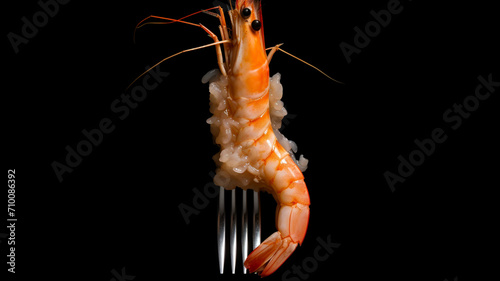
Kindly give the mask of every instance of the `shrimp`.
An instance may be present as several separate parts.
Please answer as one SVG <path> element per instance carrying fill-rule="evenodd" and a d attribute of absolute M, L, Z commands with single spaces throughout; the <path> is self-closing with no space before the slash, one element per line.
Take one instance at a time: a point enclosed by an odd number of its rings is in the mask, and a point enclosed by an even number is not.
<path fill-rule="evenodd" d="M 341 83 L 310 64 L 280 49 L 281 44 L 277 45 L 267 54 L 265 46 L 262 22 L 261 0 L 236 0 L 236 6 L 228 11 L 232 27 L 231 32 L 227 27 L 223 10 L 220 6 L 200 11 L 217 17 L 220 21 L 221 40 L 211 31 L 201 24 L 190 23 L 182 20 L 198 12 L 177 20 L 151 15 L 139 23 L 136 29 L 147 24 L 146 20 L 151 18 L 168 21 L 154 24 L 178 22 L 201 27 L 215 42 L 179 52 L 160 61 L 138 77 L 133 82 L 164 61 L 182 53 L 215 46 L 219 68 L 208 73 L 202 79 L 203 83 L 210 82 L 210 112 L 214 115 L 207 120 L 215 141 L 220 147 L 220 152 L 213 157 L 217 167 L 214 183 L 229 190 L 239 187 L 245 190 L 265 191 L 271 194 L 277 202 L 276 219 L 277 230 L 252 251 L 243 264 L 251 273 L 257 272 L 263 277 L 268 276 L 278 269 L 304 240 L 308 226 L 310 210 L 310 199 L 302 172 L 306 169 L 308 161 L 302 156 L 297 160 L 292 152 L 297 152 L 295 143 L 285 138 L 279 131 L 282 119 L 287 113 L 281 101 L 282 87 L 279 74 L 269 77 L 269 64 L 274 53 L 279 50 L 311 66 L 332 80 Z M 208 11 L 219 8 L 219 14 Z"/>
<path fill-rule="evenodd" d="M 222 30 L 222 38 L 231 42 L 224 44 L 226 59 L 217 73 L 210 72 L 202 81 L 210 80 L 210 110 L 213 116 L 206 121 L 210 124 L 215 141 L 222 149 L 213 157 L 217 167 L 214 183 L 227 189 L 233 189 L 237 187 L 244 189 L 262 190 L 272 194 L 277 202 L 276 223 L 277 230 L 258 246 L 247 258 L 243 265 L 251 272 L 257 272 L 263 277 L 270 275 L 278 269 L 304 240 L 308 224 L 310 199 L 301 169 L 297 166 L 294 155 L 288 150 L 295 145 L 282 136 L 278 129 L 281 123 L 281 119 L 286 113 L 280 100 L 282 90 L 278 74 L 269 79 L 269 62 L 278 45 L 267 55 L 262 24 L 261 4 L 259 0 L 237 0 L 235 9 L 228 12 L 232 23 L 232 36 L 227 38 L 228 33 Z M 306 160 L 301 156 L 299 163 L 304 167 Z"/>

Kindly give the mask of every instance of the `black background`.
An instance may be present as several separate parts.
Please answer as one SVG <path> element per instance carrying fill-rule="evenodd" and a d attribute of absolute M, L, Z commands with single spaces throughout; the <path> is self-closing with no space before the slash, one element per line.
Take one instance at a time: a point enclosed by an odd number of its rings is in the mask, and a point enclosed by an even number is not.
<path fill-rule="evenodd" d="M 268 1 L 263 3 L 266 46 L 285 43 L 282 48 L 317 66 L 346 85 L 335 84 L 309 67 L 279 52 L 271 62 L 271 73 L 281 72 L 286 108 L 291 115 L 282 133 L 299 145 L 299 152 L 311 161 L 305 175 L 312 201 L 309 230 L 303 245 L 269 280 L 281 280 L 285 272 L 314 254 L 317 239 L 329 237 L 341 246 L 309 275 L 307 280 L 454 280 L 483 280 L 495 271 L 487 253 L 493 253 L 493 227 L 498 221 L 493 190 L 498 189 L 498 154 L 494 152 L 498 145 L 498 89 L 455 131 L 442 119 L 445 111 L 474 93 L 480 75 L 500 81 L 498 53 L 498 16 L 492 4 L 425 1 L 402 1 L 403 10 L 348 64 L 339 46 L 342 41 L 353 45 L 354 26 L 362 28 L 373 19 L 369 11 L 385 9 L 389 1 L 335 1 L 330 7 L 319 1 Z M 16 275 L 8 274 L 10 279 L 31 280 L 35 277 L 56 280 L 110 280 L 123 269 L 137 281 L 180 278 L 220 280 L 259 279 L 255 276 L 219 276 L 216 245 L 216 199 L 186 223 L 178 208 L 180 204 L 193 206 L 193 188 L 200 190 L 212 180 L 209 174 L 215 167 L 211 158 L 217 151 L 205 120 L 210 116 L 208 109 L 208 87 L 200 82 L 201 76 L 217 66 L 214 48 L 184 54 L 161 64 L 161 70 L 171 74 L 121 122 L 109 106 L 145 68 L 178 51 L 212 42 L 200 28 L 180 24 L 147 26 L 138 30 L 136 44 L 132 41 L 135 24 L 150 14 L 178 18 L 214 5 L 212 1 L 105 1 L 73 1 L 60 7 L 59 13 L 15 54 L 6 35 L 10 32 L 21 34 L 22 16 L 29 18 L 40 9 L 35 0 L 3 4 L 3 88 L 5 168 L 16 168 L 16 246 Z M 408 156 L 416 147 L 413 140 L 430 138 L 432 130 L 443 127 L 448 137 L 421 166 L 392 192 L 383 176 L 386 171 L 397 172 L 398 155 Z M 111 118 L 116 127 L 60 184 L 51 166 L 54 161 L 64 163 L 68 145 L 74 148 L 84 137 L 81 131 L 95 129 L 103 118 Z M 263 195 L 263 239 L 274 231 L 274 204 L 269 195 Z M 189 19 L 217 31 L 217 20 L 207 15 L 197 15 Z M 1 245 L 3 261 L 8 247 L 3 238 Z"/>

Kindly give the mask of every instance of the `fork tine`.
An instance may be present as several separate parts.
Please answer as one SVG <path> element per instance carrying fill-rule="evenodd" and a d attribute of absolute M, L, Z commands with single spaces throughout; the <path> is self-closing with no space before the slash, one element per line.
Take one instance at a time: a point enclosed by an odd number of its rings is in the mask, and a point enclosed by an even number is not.
<path fill-rule="evenodd" d="M 231 201 L 230 234 L 230 254 L 231 262 L 232 274 L 236 274 L 237 246 L 237 231 L 236 227 L 237 223 L 236 210 L 236 191 L 234 188 L 231 192 Z"/>
<path fill-rule="evenodd" d="M 224 273 L 225 250 L 226 223 L 225 212 L 225 200 L 224 195 L 225 189 L 222 187 L 220 187 L 219 195 L 218 218 L 217 222 L 218 230 L 217 228 L 218 244 L 218 250 L 219 264 L 220 274 Z"/>
<path fill-rule="evenodd" d="M 258 191 L 254 191 L 253 198 L 253 250 L 261 244 L 261 209 L 260 194 Z"/>
<path fill-rule="evenodd" d="M 242 258 L 242 265 L 246 259 L 248 255 L 248 223 L 247 202 L 247 190 L 243 190 L 242 205 L 242 227 L 241 236 Z M 245 266 L 243 266 L 243 274 L 247 274 L 247 270 Z"/>
<path fill-rule="evenodd" d="M 226 252 L 226 223 L 225 196 L 225 189 L 220 186 L 218 212 L 218 218 L 217 222 L 218 226 L 217 232 L 218 238 L 218 253 L 220 274 L 224 274 L 224 267 Z M 231 192 L 231 210 L 229 230 L 229 246 L 232 274 L 236 274 L 237 248 L 237 226 L 236 191 L 234 188 Z M 249 199 L 247 190 L 243 190 L 242 197 L 241 249 L 242 261 L 242 265 L 248 256 L 249 240 L 249 235 L 248 230 L 249 226 L 248 217 L 248 201 Z M 252 236 L 253 242 L 252 249 L 254 249 L 260 245 L 261 241 L 261 204 L 259 192 L 253 191 L 253 210 L 252 210 L 253 226 Z M 243 266 L 243 273 L 247 274 L 247 269 Z"/>

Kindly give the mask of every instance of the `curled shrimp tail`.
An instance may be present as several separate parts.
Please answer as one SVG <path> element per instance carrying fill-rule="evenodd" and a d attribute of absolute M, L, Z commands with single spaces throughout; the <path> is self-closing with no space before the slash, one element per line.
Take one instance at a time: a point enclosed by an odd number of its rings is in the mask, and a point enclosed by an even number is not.
<path fill-rule="evenodd" d="M 245 267 L 252 273 L 257 271 L 261 277 L 265 277 L 276 271 L 289 257 L 295 250 L 298 244 L 301 244 L 304 239 L 306 233 L 309 217 L 309 206 L 298 203 L 290 206 L 282 206 L 278 212 L 278 230 L 270 236 L 249 255 L 244 263 Z"/>
<path fill-rule="evenodd" d="M 257 272 L 259 273 L 261 277 L 266 277 L 274 272 L 282 265 L 295 250 L 298 244 L 291 241 L 289 237 L 283 239 L 280 232 L 278 231 L 270 236 L 258 247 L 249 255 L 244 264 L 249 269 L 250 273 Z"/>

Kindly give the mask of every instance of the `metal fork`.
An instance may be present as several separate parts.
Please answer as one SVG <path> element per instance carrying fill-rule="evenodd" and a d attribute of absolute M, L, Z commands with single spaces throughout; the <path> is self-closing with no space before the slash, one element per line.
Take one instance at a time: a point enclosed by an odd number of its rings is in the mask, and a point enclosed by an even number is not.
<path fill-rule="evenodd" d="M 218 229 L 217 233 L 218 237 L 218 253 L 220 274 L 224 274 L 224 268 L 226 253 L 226 222 L 225 194 L 226 190 L 222 187 L 220 187 L 219 197 L 218 218 Z M 231 269 L 232 274 L 236 274 L 237 256 L 237 228 L 236 189 L 229 191 L 231 195 L 231 202 L 229 232 L 229 249 Z M 248 242 L 249 236 L 248 230 L 249 226 L 248 215 L 248 205 L 249 198 L 246 190 L 242 190 L 242 197 L 241 222 L 241 244 L 240 248 L 241 254 L 241 264 L 243 268 L 243 274 L 247 274 L 247 270 L 243 264 L 248 255 L 249 241 Z M 260 196 L 259 192 L 253 191 L 252 226 L 252 250 L 261 244 L 261 219 Z"/>

